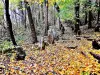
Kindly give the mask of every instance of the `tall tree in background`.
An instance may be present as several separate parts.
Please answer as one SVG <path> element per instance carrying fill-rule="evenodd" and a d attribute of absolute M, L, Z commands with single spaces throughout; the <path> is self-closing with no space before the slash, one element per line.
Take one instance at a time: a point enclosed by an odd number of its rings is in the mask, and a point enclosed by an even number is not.
<path fill-rule="evenodd" d="M 75 33 L 79 33 L 77 32 L 81 29 L 79 28 L 80 24 L 79 13 L 80 9 L 79 11 L 80 7 L 80 5 L 79 0 L 77 0 L 75 3 Z"/>
<path fill-rule="evenodd" d="M 88 11 L 88 28 L 92 28 L 92 17 L 93 19 L 92 13 L 91 4 L 91 0 L 89 0 L 88 3 L 89 10 Z"/>
<path fill-rule="evenodd" d="M 55 4 L 53 7 L 54 11 L 53 9 L 54 15 L 54 25 L 56 25 L 56 21 L 55 12 L 56 8 L 55 10 Z"/>
<path fill-rule="evenodd" d="M 26 28 L 25 21 L 25 17 L 23 9 L 23 1 L 19 1 L 19 5 L 18 8 L 21 15 L 20 18 L 22 26 L 23 25 L 25 25 L 25 29 Z"/>
<path fill-rule="evenodd" d="M 84 5 L 85 11 L 85 23 L 86 25 L 88 21 L 87 20 L 87 16 L 88 14 L 86 10 L 87 8 L 87 2 L 86 0 Z"/>
<path fill-rule="evenodd" d="M 58 14 L 59 22 L 59 28 L 61 31 L 62 36 L 63 35 L 65 31 L 65 29 L 62 23 L 61 24 L 60 15 L 60 7 L 59 6 L 55 1 L 54 6 L 56 9 L 59 15 Z"/>
<path fill-rule="evenodd" d="M 44 0 L 45 8 L 45 20 L 44 18 L 45 22 L 45 31 L 44 35 L 47 35 L 48 33 L 49 28 L 48 21 L 48 0 Z"/>
<path fill-rule="evenodd" d="M 100 32 L 100 0 L 96 0 L 95 4 L 96 2 L 97 14 L 97 25 L 95 27 L 95 32 Z"/>
<path fill-rule="evenodd" d="M 56 8 L 57 12 L 59 15 L 58 14 L 59 22 L 59 29 L 61 29 L 61 25 L 60 16 L 59 12 L 60 14 L 60 9 L 57 3 L 55 1 L 54 6 Z"/>
<path fill-rule="evenodd" d="M 32 16 L 31 9 L 28 2 L 26 0 L 24 1 L 25 3 L 25 7 L 27 11 L 28 17 L 29 22 L 31 30 L 32 42 L 33 44 L 37 42 L 37 38 L 36 34 L 35 27 Z"/>
<path fill-rule="evenodd" d="M 44 16 L 43 7 L 43 3 L 41 3 L 40 8 L 40 19 L 43 24 Z"/>
<path fill-rule="evenodd" d="M 12 28 L 12 23 L 10 18 L 9 9 L 9 0 L 5 0 L 5 11 L 7 24 L 8 29 L 10 36 L 10 37 L 12 41 L 13 45 L 17 45 L 16 41 L 15 40 Z"/>
<path fill-rule="evenodd" d="M 98 0 L 98 13 L 97 24 L 100 24 L 100 0 Z"/>

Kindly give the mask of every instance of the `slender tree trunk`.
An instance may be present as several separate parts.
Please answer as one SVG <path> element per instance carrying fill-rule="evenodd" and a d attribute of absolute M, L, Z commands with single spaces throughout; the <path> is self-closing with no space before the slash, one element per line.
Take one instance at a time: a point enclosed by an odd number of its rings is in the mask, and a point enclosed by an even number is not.
<path fill-rule="evenodd" d="M 89 6 L 88 19 L 88 28 L 92 28 L 92 17 L 93 19 L 91 8 L 91 0 L 89 0 Z"/>
<path fill-rule="evenodd" d="M 56 23 L 55 12 L 55 6 L 53 7 L 54 9 L 54 26 Z"/>
<path fill-rule="evenodd" d="M 29 5 L 28 2 L 24 1 L 25 3 L 25 7 L 27 11 L 29 22 L 31 30 L 32 42 L 33 44 L 37 42 L 37 38 L 35 28 L 33 21 L 32 16 L 31 10 Z"/>
<path fill-rule="evenodd" d="M 21 0 L 19 3 L 18 10 L 19 8 L 19 13 L 22 15 L 20 17 L 22 25 L 24 25 L 24 15 L 23 8 L 23 4 Z"/>
<path fill-rule="evenodd" d="M 13 45 L 17 45 L 16 41 L 15 40 L 12 28 L 12 23 L 10 18 L 9 9 L 9 0 L 5 0 L 5 7 L 6 17 L 7 25 L 10 36 L 10 37 L 12 41 Z"/>
<path fill-rule="evenodd" d="M 38 3 L 38 19 L 40 23 L 40 5 Z"/>
<path fill-rule="evenodd" d="M 40 6 L 40 20 L 43 25 L 44 16 L 42 15 L 44 15 L 43 10 L 43 2 Z"/>
<path fill-rule="evenodd" d="M 98 15 L 97 20 L 97 24 L 100 24 L 100 0 L 99 0 L 98 5 Z"/>
<path fill-rule="evenodd" d="M 85 24 L 87 24 L 87 12 L 85 10 Z"/>
<path fill-rule="evenodd" d="M 88 15 L 86 10 L 87 6 L 87 0 L 84 6 L 85 8 L 85 24 L 87 24 L 87 15 Z"/>
<path fill-rule="evenodd" d="M 24 11 L 23 9 L 24 18 L 23 23 L 24 21 L 25 31 L 27 28 L 26 20 L 27 22 L 26 13 L 26 7 Z M 25 5 L 23 7 L 26 5 L 23 3 Z"/>
<path fill-rule="evenodd" d="M 41 5 L 41 16 L 42 22 L 44 20 L 44 16 L 43 7 L 43 2 Z"/>
<path fill-rule="evenodd" d="M 15 15 L 14 14 L 15 18 L 14 16 L 17 27 L 18 25 L 17 18 L 16 9 L 14 10 L 13 11 Z"/>
<path fill-rule="evenodd" d="M 95 27 L 95 32 L 100 32 L 100 0 L 96 0 L 95 4 L 96 2 L 97 14 L 97 25 Z"/>
<path fill-rule="evenodd" d="M 92 28 L 92 22 L 91 24 L 92 20 L 92 16 L 91 18 L 92 14 L 91 10 L 89 10 L 89 19 L 88 24 L 88 28 Z"/>
<path fill-rule="evenodd" d="M 48 0 L 46 0 L 44 1 L 45 7 L 45 34 L 43 35 L 47 35 L 48 33 L 49 28 L 48 21 Z"/>
<path fill-rule="evenodd" d="M 58 14 L 59 26 L 60 31 L 61 29 L 61 25 L 60 16 L 59 12 L 60 14 L 60 9 L 57 3 L 55 1 L 54 6 L 56 8 L 57 12 L 59 15 Z"/>
<path fill-rule="evenodd" d="M 60 15 L 58 18 L 59 22 L 58 20 L 59 24 L 59 28 L 61 31 L 61 24 L 62 24 L 60 20 Z"/>
<path fill-rule="evenodd" d="M 75 27 L 75 33 L 77 34 L 80 29 L 79 27 L 80 25 L 79 12 L 80 7 L 79 0 L 77 0 L 77 2 L 75 4 L 75 22 L 76 20 Z"/>
<path fill-rule="evenodd" d="M 24 17 L 25 21 L 24 19 L 25 25 L 25 31 L 27 29 L 26 20 L 27 22 L 26 17 L 26 10 L 25 8 L 25 14 L 24 12 L 25 15 L 25 19 Z"/>
<path fill-rule="evenodd" d="M 26 14 L 26 10 L 25 6 L 25 2 L 21 1 L 21 4 L 22 8 L 25 8 L 23 11 L 22 9 L 23 18 L 23 22 L 25 23 L 23 23 L 26 31 L 27 27 L 26 22 L 27 21 Z"/>

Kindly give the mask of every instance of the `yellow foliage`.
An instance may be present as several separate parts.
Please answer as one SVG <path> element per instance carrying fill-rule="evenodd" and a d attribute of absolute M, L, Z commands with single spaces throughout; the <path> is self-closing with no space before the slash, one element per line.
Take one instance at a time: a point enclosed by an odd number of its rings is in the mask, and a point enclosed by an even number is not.
<path fill-rule="evenodd" d="M 33 45 L 29 45 L 29 47 L 25 45 L 23 45 L 23 48 L 27 49 L 25 50 L 27 54 L 26 58 L 24 59 L 26 60 L 20 61 L 15 61 L 14 58 L 16 54 L 14 53 L 12 57 L 10 59 L 10 63 L 8 64 L 9 68 L 7 69 L 6 74 L 9 74 L 9 71 L 11 75 L 17 75 L 15 74 L 22 75 L 27 75 L 33 72 L 34 72 L 34 75 L 39 75 L 43 74 L 48 73 L 47 75 L 55 75 L 52 73 L 56 73 L 58 75 L 82 75 L 80 74 L 85 73 L 87 74 L 91 72 L 92 73 L 96 73 L 98 75 L 100 74 L 100 65 L 97 60 L 93 58 L 94 57 L 90 55 L 89 52 L 94 52 L 92 53 L 100 54 L 100 51 L 98 50 L 92 49 L 91 44 L 91 42 L 90 42 L 85 39 L 83 40 L 82 40 L 77 44 L 79 45 L 78 48 L 74 49 L 68 49 L 66 46 L 66 44 L 58 43 L 57 42 L 55 46 L 51 45 L 47 46 L 45 50 L 42 50 L 42 51 L 36 48 L 30 48 L 34 46 Z M 81 53 L 82 50 L 86 55 L 86 56 Z M 37 50 L 34 50 L 35 49 Z"/>

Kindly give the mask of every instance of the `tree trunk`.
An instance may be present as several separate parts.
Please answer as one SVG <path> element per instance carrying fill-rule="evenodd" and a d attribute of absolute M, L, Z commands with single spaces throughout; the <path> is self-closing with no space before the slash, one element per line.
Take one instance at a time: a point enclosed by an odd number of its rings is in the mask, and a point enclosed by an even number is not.
<path fill-rule="evenodd" d="M 92 14 L 91 10 L 89 10 L 89 19 L 88 24 L 88 28 L 92 28 L 92 22 L 91 24 L 92 20 L 92 16 L 91 18 Z"/>
<path fill-rule="evenodd" d="M 41 5 L 41 21 L 45 20 L 44 19 L 44 15 L 43 8 L 43 2 Z"/>
<path fill-rule="evenodd" d="M 75 31 L 73 31 L 77 34 L 80 29 L 79 27 L 80 25 L 79 12 L 80 7 L 79 0 L 77 0 L 77 2 L 75 4 L 75 19 L 76 23 L 75 24 Z"/>
<path fill-rule="evenodd" d="M 56 19 L 55 14 L 56 16 L 55 11 L 55 6 L 53 7 L 54 9 L 54 25 L 56 25 Z"/>
<path fill-rule="evenodd" d="M 100 32 L 100 0 L 96 0 L 95 4 L 96 2 L 97 14 L 97 25 L 95 27 L 95 32 Z"/>
<path fill-rule="evenodd" d="M 25 3 L 25 7 L 27 11 L 29 22 L 31 30 L 32 42 L 33 44 L 37 42 L 37 38 L 35 28 L 33 21 L 32 16 L 31 10 L 29 5 L 28 2 L 24 1 Z"/>
<path fill-rule="evenodd" d="M 92 17 L 91 4 L 91 0 L 89 0 L 89 6 L 88 19 L 88 29 L 91 28 L 92 28 L 92 18 L 94 17 Z"/>
<path fill-rule="evenodd" d="M 21 0 L 19 3 L 18 10 L 19 8 L 19 13 L 21 14 L 20 19 L 23 26 L 25 22 L 23 21 L 25 21 L 24 16 L 23 8 L 23 4 Z"/>
<path fill-rule="evenodd" d="M 60 14 L 60 9 L 57 3 L 55 1 L 54 6 L 56 8 L 58 15 L 59 13 L 58 17 L 58 21 L 60 23 L 58 23 L 60 31 L 61 29 L 61 24 L 62 24 L 60 20 L 60 16 L 59 12 Z"/>
<path fill-rule="evenodd" d="M 5 0 L 5 8 L 6 16 L 7 26 L 10 36 L 10 37 L 12 41 L 13 45 L 17 45 L 16 41 L 15 40 L 12 28 L 12 23 L 10 18 L 9 9 L 9 0 Z"/>
<path fill-rule="evenodd" d="M 98 5 L 98 13 L 97 24 L 100 24 L 100 0 L 99 0 Z"/>
<path fill-rule="evenodd" d="M 87 12 L 85 10 L 85 24 L 87 24 Z"/>
<path fill-rule="evenodd" d="M 44 1 L 45 7 L 45 35 L 44 33 L 45 37 L 48 33 L 49 28 L 48 21 L 48 0 L 46 0 Z"/>
<path fill-rule="evenodd" d="M 13 11 L 15 15 L 14 14 L 15 18 L 15 20 L 17 27 L 18 25 L 17 16 L 16 11 L 17 10 L 13 10 Z"/>
<path fill-rule="evenodd" d="M 87 5 L 87 1 L 84 6 L 85 8 L 85 24 L 87 24 L 87 10 L 86 12 Z"/>
<path fill-rule="evenodd" d="M 43 25 L 44 16 L 43 7 L 43 2 L 40 6 L 40 20 Z"/>

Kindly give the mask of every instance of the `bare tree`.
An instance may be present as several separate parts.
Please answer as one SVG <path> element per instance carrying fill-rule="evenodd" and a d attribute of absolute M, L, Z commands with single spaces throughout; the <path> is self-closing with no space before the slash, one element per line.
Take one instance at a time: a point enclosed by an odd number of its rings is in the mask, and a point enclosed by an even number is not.
<path fill-rule="evenodd" d="M 100 0 L 96 0 L 96 4 L 97 12 L 97 24 L 95 28 L 95 32 L 100 32 Z"/>
<path fill-rule="evenodd" d="M 30 24 L 31 32 L 32 39 L 32 43 L 36 43 L 37 42 L 37 38 L 35 28 L 32 16 L 31 9 L 28 2 L 27 1 L 23 1 L 25 2 L 25 7 L 27 11 L 29 23 Z"/>
<path fill-rule="evenodd" d="M 100 0 L 98 2 L 98 13 L 97 24 L 100 24 Z"/>
<path fill-rule="evenodd" d="M 9 9 L 9 0 L 5 0 L 5 10 L 6 16 L 7 26 L 10 36 L 10 37 L 12 41 L 13 45 L 17 45 L 16 41 L 15 40 L 12 28 L 12 23 L 10 18 Z"/>
<path fill-rule="evenodd" d="M 85 13 L 85 23 L 86 25 L 88 21 L 87 20 L 87 16 L 88 14 L 86 10 L 87 6 L 87 2 L 86 0 L 84 5 Z"/>
<path fill-rule="evenodd" d="M 80 24 L 80 18 L 79 20 L 80 16 L 79 18 L 80 5 L 79 0 L 77 0 L 75 3 L 75 32 L 76 34 L 80 34 L 80 26 L 79 28 Z"/>
<path fill-rule="evenodd" d="M 44 0 L 45 8 L 45 20 L 44 18 L 45 22 L 45 31 L 44 35 L 47 35 L 48 33 L 49 26 L 48 23 L 48 0 Z"/>
<path fill-rule="evenodd" d="M 91 0 L 89 0 L 88 3 L 89 10 L 88 13 L 88 28 L 92 28 L 92 16 L 93 18 L 92 14 L 91 5 Z"/>

